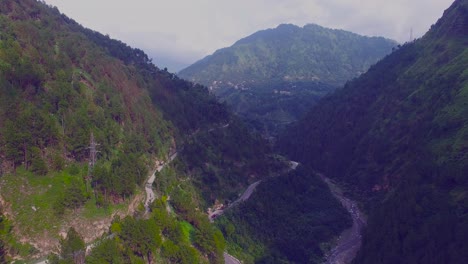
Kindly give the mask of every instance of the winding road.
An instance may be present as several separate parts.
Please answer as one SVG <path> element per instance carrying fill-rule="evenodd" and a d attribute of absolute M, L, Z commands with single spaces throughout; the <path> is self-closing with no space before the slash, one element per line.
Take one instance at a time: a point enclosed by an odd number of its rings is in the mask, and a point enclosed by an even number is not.
<path fill-rule="evenodd" d="M 220 216 L 227 210 L 235 206 L 241 202 L 243 202 L 249 199 L 252 194 L 257 186 L 261 183 L 261 179 L 260 181 L 255 182 L 248 186 L 248 187 L 240 197 L 224 209 L 218 209 L 209 213 L 208 216 L 210 220 L 210 221 L 214 221 L 214 219 Z"/>
<path fill-rule="evenodd" d="M 236 258 L 232 256 L 225 252 L 224 251 L 224 256 L 225 264 L 241 264 L 241 262 Z"/>
<path fill-rule="evenodd" d="M 241 202 L 248 200 L 256 188 L 261 182 L 261 180 L 255 182 L 248 186 L 248 187 L 241 196 L 227 207 L 223 209 L 218 209 L 209 213 L 209 219 L 212 221 L 219 216 L 220 216 L 227 210 L 235 206 Z M 294 161 L 290 161 L 289 163 L 290 169 L 294 170 L 298 167 L 299 163 Z M 228 125 L 223 126 L 224 127 Z"/>
<path fill-rule="evenodd" d="M 145 185 L 146 196 L 145 205 L 145 209 L 146 213 L 149 213 L 151 203 L 155 200 L 155 195 L 152 187 L 156 177 L 156 172 L 160 172 L 164 168 L 177 157 L 177 152 L 176 152 L 170 156 L 169 160 L 162 164 L 158 166 L 148 179 Z M 224 210 L 228 209 L 238 203 L 245 201 L 250 198 L 251 195 L 257 186 L 262 181 L 257 181 L 249 186 L 243 194 L 233 203 L 228 207 L 223 210 L 217 210 L 213 212 L 214 216 L 210 215 L 210 219 L 214 219 L 217 216 L 221 215 L 224 211 Z M 224 259 L 226 264 L 242 264 L 239 260 L 225 252 L 223 253 Z M 230 126 L 227 124 L 222 127 L 224 128 Z"/>
<path fill-rule="evenodd" d="M 249 199 L 252 194 L 257 186 L 261 183 L 261 179 L 260 181 L 255 182 L 248 186 L 248 187 L 241 196 L 227 207 L 223 209 L 219 209 L 209 213 L 209 218 L 212 223 L 217 217 L 221 215 L 227 210 L 235 206 L 241 202 L 243 202 Z M 226 252 L 223 253 L 225 264 L 241 264 L 241 261 Z"/>
<path fill-rule="evenodd" d="M 148 213 L 150 208 L 151 203 L 155 200 L 155 195 L 152 186 L 155 180 L 156 174 L 156 172 L 160 172 L 161 171 L 171 162 L 176 158 L 178 153 L 176 152 L 169 157 L 168 161 L 165 162 L 158 166 L 155 170 L 149 177 L 145 184 L 146 197 L 145 204 L 145 209 L 146 213 Z M 103 241 L 99 240 L 98 240 L 86 246 L 86 252 L 90 252 L 92 248 L 93 248 L 101 242 Z M 42 259 L 32 263 L 39 264 L 46 264 L 49 262 L 45 259 Z M 236 260 L 235 258 L 231 256 L 224 252 L 225 256 L 225 260 L 227 256 L 227 258 L 232 258 L 232 260 Z M 114 237 L 115 234 L 112 234 L 103 239 L 108 239 Z M 236 264 L 241 262 L 228 262 L 231 263 Z"/>
<path fill-rule="evenodd" d="M 248 200 L 257 187 L 262 181 L 260 180 L 255 182 L 248 186 L 248 187 L 241 196 L 227 207 L 223 209 L 219 209 L 212 212 L 209 212 L 209 218 L 212 223 L 217 217 L 221 215 L 227 210 L 235 206 L 241 202 Z M 241 264 L 241 261 L 226 252 L 224 252 L 224 259 L 226 264 Z M 289 161 L 290 169 L 294 170 L 298 167 L 299 163 L 294 161 Z"/>
<path fill-rule="evenodd" d="M 155 199 L 155 195 L 152 187 L 155 180 L 156 174 L 156 172 L 159 172 L 166 166 L 176 158 L 178 153 L 176 152 L 169 157 L 169 160 L 162 164 L 158 166 L 148 179 L 145 185 L 146 198 L 144 206 L 145 206 L 145 213 L 149 213 L 150 206 L 151 204 Z"/>
<path fill-rule="evenodd" d="M 353 201 L 346 197 L 344 195 L 340 188 L 329 179 L 322 174 L 318 174 L 323 181 L 327 184 L 335 198 L 338 199 L 343 206 L 351 215 L 353 222 L 352 227 L 342 232 L 335 247 L 326 255 L 326 260 L 323 264 L 346 264 L 351 262 L 357 254 L 362 242 L 362 230 L 366 224 L 366 219 L 363 213 L 359 209 L 355 201 Z"/>

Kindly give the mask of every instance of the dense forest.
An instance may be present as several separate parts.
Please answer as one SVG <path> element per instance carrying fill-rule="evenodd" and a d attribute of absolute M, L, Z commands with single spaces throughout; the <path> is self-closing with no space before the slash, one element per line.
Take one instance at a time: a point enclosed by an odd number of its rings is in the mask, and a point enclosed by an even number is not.
<path fill-rule="evenodd" d="M 396 42 L 379 37 L 366 37 L 342 30 L 334 30 L 311 24 L 301 27 L 288 24 L 283 24 L 274 29 L 262 30 L 238 41 L 230 47 L 221 49 L 209 56 L 180 71 L 179 76 L 200 84 L 206 85 L 221 101 L 225 101 L 252 128 L 268 136 L 276 137 L 278 133 L 291 123 L 296 121 L 306 113 L 308 109 L 322 97 L 342 85 L 347 81 L 358 76 L 366 71 L 369 67 L 391 51 L 396 46 Z"/>
<path fill-rule="evenodd" d="M 111 258 L 117 263 L 136 263 L 158 259 L 167 262 L 188 263 L 223 262 L 224 239 L 222 233 L 209 223 L 205 210 L 217 200 L 231 199 L 251 181 L 265 176 L 277 166 L 282 167 L 269 153 L 270 149 L 260 137 L 251 135 L 237 119 L 202 86 L 187 82 L 164 70 L 157 68 L 143 51 L 83 27 L 54 8 L 35 0 L 7 1 L 0 2 L 0 143 L 0 203 L 3 213 L 0 219 L 0 245 L 1 257 L 6 260 L 42 257 L 52 252 L 51 262 L 80 263 L 84 258 L 83 247 L 102 235 L 102 241 L 96 244 L 85 260 L 91 263 L 101 263 Z M 180 156 L 158 174 L 154 186 L 158 198 L 147 215 L 143 207 L 145 182 L 157 163 L 161 164 L 177 151 Z M 96 147 L 96 160 L 90 159 L 90 147 L 94 143 Z"/>
<path fill-rule="evenodd" d="M 267 179 L 259 185 L 249 200 L 216 221 L 226 238 L 229 251 L 241 257 L 245 263 L 323 263 L 324 255 L 331 247 L 335 238 L 339 236 L 342 231 L 350 226 L 351 222 L 348 214 L 332 196 L 326 185 L 313 173 L 311 169 L 300 165 L 297 170 L 293 170 L 279 177 Z"/>
<path fill-rule="evenodd" d="M 468 248 L 465 239 L 468 235 L 468 129 L 468 71 L 468 0 L 456 0 L 424 37 L 406 44 L 370 68 L 368 72 L 357 79 L 349 82 L 335 93 L 325 98 L 313 108 L 304 119 L 287 131 L 280 142 L 280 148 L 290 156 L 314 167 L 339 181 L 364 204 L 369 215 L 369 223 L 364 235 L 363 246 L 354 263 L 463 263 L 468 261 Z"/>
<path fill-rule="evenodd" d="M 338 87 L 316 81 L 297 81 L 293 82 L 272 80 L 274 81 L 253 85 L 248 89 L 243 90 L 231 89 L 227 89 L 222 92 L 217 93 L 217 96 L 229 106 L 248 126 L 252 130 L 262 134 L 266 138 L 274 139 L 286 128 L 293 123 L 298 120 L 318 101 L 324 96 Z"/>
<path fill-rule="evenodd" d="M 204 84 L 215 90 L 227 87 L 247 88 L 252 83 L 258 83 L 275 80 L 304 81 L 318 81 L 334 85 L 339 85 L 363 72 L 383 56 L 388 53 L 397 45 L 394 41 L 378 37 L 366 37 L 342 30 L 334 30 L 311 24 L 301 27 L 289 24 L 283 24 L 275 28 L 260 31 L 238 41 L 230 47 L 221 49 L 181 71 L 179 75 L 190 80 Z"/>
<path fill-rule="evenodd" d="M 266 194 L 269 187 L 284 184 L 286 198 L 293 198 L 296 187 L 318 184 L 316 178 L 298 177 L 290 183 L 291 176 L 269 180 L 246 208 L 220 221 L 231 222 L 239 227 L 239 232 L 226 233 L 223 224 L 211 225 L 205 211 L 215 204 L 229 204 L 251 183 L 287 171 L 288 167 L 283 158 L 271 154 L 271 147 L 258 135 L 252 135 L 244 124 L 231 114 L 224 104 L 218 103 L 205 87 L 187 82 L 164 70 L 158 69 L 142 51 L 83 27 L 57 10 L 34 0 L 4 1 L 0 4 L 2 32 L 0 38 L 0 100 L 1 203 L 4 213 L 0 220 L 0 250 L 5 261 L 48 256 L 49 263 L 137 263 L 155 261 L 165 263 L 221 263 L 227 242 L 231 253 L 249 261 L 271 258 L 285 260 L 294 257 L 284 250 L 276 254 L 279 244 L 272 238 L 242 231 L 261 225 L 264 216 L 266 226 L 282 232 L 296 234 L 308 229 L 309 235 L 303 238 L 315 246 L 311 255 L 303 247 L 296 259 L 321 258 L 327 248 L 319 245 L 330 243 L 346 225 L 345 216 L 341 208 L 327 210 L 309 198 L 308 212 L 298 211 L 302 221 L 285 223 L 274 220 L 288 213 L 286 202 L 282 204 L 275 216 L 255 215 L 255 207 L 265 202 L 262 198 L 274 198 L 274 193 Z M 158 196 L 146 214 L 143 205 L 143 185 L 156 164 L 160 164 L 176 152 L 179 156 L 157 173 L 152 187 Z M 251 251 L 241 252 L 237 246 L 246 246 L 232 239 L 234 235 L 246 240 L 254 239 L 265 251 L 259 255 Z M 318 197 L 333 206 L 338 206 L 328 193 L 316 188 Z M 261 217 L 251 225 L 236 218 L 246 209 L 250 218 Z M 90 145 L 96 144 L 96 162 L 90 166 Z M 338 224 L 331 229 L 321 225 L 328 217 Z M 290 208 L 301 208 L 301 199 L 294 199 Z M 303 223 L 314 223 L 313 228 L 302 229 Z M 306 189 L 301 189 L 303 198 L 307 197 Z M 230 240 L 226 242 L 223 235 L 228 235 Z M 281 243 L 294 240 L 293 236 Z"/>
<path fill-rule="evenodd" d="M 468 263 L 468 150 L 468 0 L 457 0 L 423 38 L 401 45 L 374 66 L 370 66 L 389 52 L 396 43 L 382 38 L 364 38 L 352 33 L 309 25 L 303 28 L 287 25 L 257 33 L 195 64 L 235 73 L 211 71 L 209 83 L 227 103 L 219 103 L 207 87 L 183 80 L 174 74 L 156 67 L 143 51 L 84 27 L 55 8 L 36 0 L 1 0 L 0 5 L 0 190 L 0 263 L 40 261 L 47 259 L 49 263 L 223 263 L 225 251 L 248 263 L 321 263 L 340 235 L 351 223 L 350 217 L 315 172 L 320 171 L 340 184 L 347 194 L 359 201 L 369 218 L 363 234 L 362 247 L 353 263 Z M 301 163 L 297 169 L 284 157 L 274 153 L 274 148 L 259 134 L 251 132 L 250 128 L 276 136 L 279 130 L 301 118 L 279 137 L 277 147 L 284 155 Z M 249 185 L 260 181 L 249 200 L 230 207 Z M 207 212 L 217 206 L 230 209 L 221 216 L 209 220 Z M 149 188 L 155 197 L 149 205 L 145 204 Z M 228 104 L 234 105 L 239 117 L 231 114 Z M 338 88 L 341 84 L 368 70 L 368 72 Z M 229 78 L 253 80 L 236 83 Z M 151 186 L 147 179 L 154 173 L 155 179 Z M 293 60 L 283 64 L 285 57 Z"/>

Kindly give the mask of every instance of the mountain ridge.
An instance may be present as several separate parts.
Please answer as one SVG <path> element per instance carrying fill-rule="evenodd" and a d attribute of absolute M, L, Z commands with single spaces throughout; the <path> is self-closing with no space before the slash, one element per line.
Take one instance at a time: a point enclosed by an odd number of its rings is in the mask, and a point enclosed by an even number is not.
<path fill-rule="evenodd" d="M 280 140 L 280 147 L 293 158 L 310 165 L 337 180 L 359 199 L 369 214 L 368 225 L 363 238 L 363 246 L 354 263 L 439 263 L 444 262 L 459 263 L 468 261 L 466 242 L 462 239 L 468 232 L 467 211 L 468 139 L 467 128 L 468 60 L 468 0 L 456 0 L 425 36 L 403 46 L 370 68 L 368 72 L 322 99 L 300 122 L 289 129 Z"/>
<path fill-rule="evenodd" d="M 268 137 L 275 136 L 287 125 L 297 120 L 304 114 L 306 109 L 314 104 L 320 98 L 343 84 L 348 80 L 356 77 L 364 72 L 374 63 L 388 53 L 396 46 L 396 42 L 380 37 L 366 37 L 342 30 L 331 29 L 311 24 L 301 27 L 290 24 L 282 24 L 276 28 L 259 31 L 238 41 L 230 47 L 221 49 L 179 72 L 178 75 L 194 82 L 206 85 L 221 101 L 225 101 L 235 112 L 253 128 Z"/>
<path fill-rule="evenodd" d="M 333 47 L 337 43 L 343 40 L 350 39 L 358 37 L 370 41 L 381 42 L 380 45 L 387 45 L 387 52 L 396 46 L 397 42 L 381 37 L 369 37 L 346 31 L 337 29 L 330 29 L 314 24 L 308 24 L 303 27 L 299 27 L 292 24 L 282 24 L 273 29 L 262 30 L 235 42 L 232 46 L 220 49 L 212 54 L 196 62 L 192 65 L 180 71 L 178 75 L 182 77 L 211 87 L 214 80 L 212 77 L 202 76 L 207 74 L 206 69 L 202 70 L 198 74 L 196 67 L 205 66 L 211 60 L 218 60 L 214 63 L 220 63 L 218 56 L 228 53 L 238 54 L 239 49 L 250 49 L 244 45 L 250 45 L 254 42 L 260 43 L 256 51 L 258 55 L 252 54 L 267 60 L 264 64 L 272 62 L 268 57 L 268 53 L 273 52 L 267 49 L 276 48 L 267 46 L 276 42 L 282 45 L 280 39 L 283 39 L 293 50 L 295 45 L 290 40 L 293 38 L 299 38 L 299 41 L 314 43 L 314 39 L 318 41 L 321 34 L 325 34 L 340 33 L 334 36 L 340 39 L 334 43 L 324 39 L 329 48 Z M 261 76 L 254 77 L 253 81 L 261 81 L 261 78 L 279 78 L 287 78 L 288 69 L 274 69 L 280 65 L 275 64 L 269 66 L 274 71 L 266 72 L 260 69 Z M 307 80 L 319 80 L 328 82 L 332 81 L 335 84 L 341 84 L 345 81 L 355 76 L 356 71 L 339 80 L 329 80 L 324 76 L 309 76 L 305 78 Z M 224 68 L 220 74 L 216 74 L 217 78 L 224 81 L 235 83 L 237 77 L 230 77 L 224 74 Z M 300 50 L 294 51 L 295 50 L 286 51 L 286 54 L 294 54 L 294 52 L 305 55 L 306 50 L 302 50 L 304 48 L 299 48 Z M 360 72 L 362 73 L 370 64 L 366 61 L 363 66 L 357 67 L 364 67 Z M 294 76 L 294 69 L 290 78 L 294 78 L 305 79 L 304 76 Z M 247 69 L 234 68 L 238 75 Z M 231 65 L 233 60 L 227 60 L 221 65 Z M 254 75 L 248 75 L 242 80 L 249 80 L 248 76 Z M 377 45 L 377 43 L 373 43 L 368 45 L 373 48 L 371 45 Z M 293 55 L 294 59 L 298 59 L 297 55 Z M 268 45 L 262 48 L 261 44 Z M 315 59 L 316 63 L 321 61 Z M 376 61 L 371 59 L 371 63 Z M 234 47 L 238 50 L 233 51 Z M 248 54 L 250 51 L 246 50 Z"/>
<path fill-rule="evenodd" d="M 216 263 L 223 261 L 224 239 L 220 230 L 210 224 L 204 211 L 216 201 L 224 202 L 234 196 L 251 182 L 267 176 L 274 165 L 283 166 L 268 156 L 270 149 L 260 137 L 250 134 L 239 120 L 204 87 L 181 79 L 174 74 L 157 68 L 143 51 L 82 26 L 55 8 L 35 0 L 2 0 L 0 4 L 0 129 L 0 243 L 1 261 L 22 260 L 50 256 L 49 263 L 73 262 L 72 254 L 84 260 L 84 243 L 103 238 L 86 258 L 89 263 L 147 261 L 157 258 L 175 262 Z M 179 156 L 157 174 L 152 187 L 157 198 L 145 211 L 143 192 L 149 172 L 156 164 L 168 159 L 176 150 Z M 64 234 L 73 234 L 77 241 L 68 241 Z M 230 129 L 220 129 L 227 124 Z M 76 248 L 68 248 L 75 242 Z M 237 139 L 246 145 L 238 144 Z"/>

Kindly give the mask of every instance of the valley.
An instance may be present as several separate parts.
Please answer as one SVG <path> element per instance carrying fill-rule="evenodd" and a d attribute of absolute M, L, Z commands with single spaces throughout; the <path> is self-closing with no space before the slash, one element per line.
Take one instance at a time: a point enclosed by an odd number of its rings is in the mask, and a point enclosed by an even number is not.
<path fill-rule="evenodd" d="M 468 0 L 454 0 L 438 21 L 421 37 L 402 43 L 383 37 L 372 37 L 312 24 L 301 26 L 285 24 L 255 32 L 175 73 L 158 67 L 145 51 L 83 26 L 45 1 L 31 0 L 1 0 L 0 5 L 0 197 L 0 263 L 96 264 L 109 263 L 213 264 L 320 263 L 329 264 L 468 263 L 468 99 Z M 234 29 L 220 25 L 224 35 Z M 164 49 L 165 41 L 150 44 Z M 200 28 L 200 38 L 208 32 Z"/>
<path fill-rule="evenodd" d="M 334 248 L 331 249 L 325 256 L 325 264 L 340 264 L 351 263 L 361 246 L 362 242 L 362 232 L 366 225 L 366 219 L 364 215 L 360 210 L 356 202 L 351 200 L 345 196 L 338 186 L 322 174 L 318 176 L 326 183 L 334 197 L 339 200 L 341 204 L 348 212 L 351 215 L 353 223 L 351 228 L 344 231 L 339 237 Z"/>
<path fill-rule="evenodd" d="M 366 225 L 366 217 L 359 208 L 356 202 L 351 200 L 345 196 L 340 188 L 328 178 L 323 175 L 324 174 L 316 173 L 327 186 L 330 190 L 332 195 L 338 200 L 351 216 L 352 220 L 352 226 L 341 233 L 337 239 L 336 245 L 327 252 L 325 252 L 325 264 L 342 264 L 351 263 L 361 246 L 363 231 Z M 227 211 L 240 204 L 247 201 L 260 183 L 261 183 L 261 180 L 250 185 L 237 200 L 225 207 L 211 211 L 208 211 L 208 216 L 210 220 L 214 221 L 221 216 Z M 237 259 L 226 253 L 224 254 L 225 263 L 240 263 Z M 290 160 L 291 167 L 294 171 L 298 167 L 299 163 Z"/>
<path fill-rule="evenodd" d="M 207 86 L 220 100 L 224 102 L 248 124 L 250 128 L 268 137 L 277 138 L 286 127 L 298 120 L 321 98 L 343 85 L 345 82 L 362 74 L 373 64 L 386 55 L 398 44 L 394 41 L 380 37 L 367 37 L 345 31 L 326 28 L 311 23 L 302 27 L 289 24 L 282 24 L 275 28 L 259 31 L 238 41 L 231 46 L 221 49 L 180 71 L 178 75 L 188 80 Z"/>
<path fill-rule="evenodd" d="M 255 190 L 255 189 L 261 182 L 262 181 L 257 181 L 248 186 L 248 187 L 240 196 L 240 197 L 233 202 L 229 204 L 225 207 L 211 211 L 208 212 L 208 216 L 210 220 L 214 220 L 216 218 L 220 216 L 227 210 L 239 204 L 240 203 L 244 202 L 249 199 L 252 194 Z"/>
<path fill-rule="evenodd" d="M 306 163 L 343 185 L 365 209 L 367 224 L 363 232 L 362 246 L 353 262 L 359 263 L 396 263 L 400 262 L 421 263 L 463 263 L 468 257 L 465 253 L 467 246 L 459 234 L 467 234 L 467 210 L 466 203 L 468 158 L 467 153 L 467 101 L 468 77 L 466 70 L 468 63 L 467 49 L 468 1 L 457 0 L 446 10 L 444 14 L 422 38 L 407 43 L 373 66 L 361 77 L 349 82 L 340 90 L 322 100 L 299 122 L 291 127 L 279 144 L 291 159 Z"/>

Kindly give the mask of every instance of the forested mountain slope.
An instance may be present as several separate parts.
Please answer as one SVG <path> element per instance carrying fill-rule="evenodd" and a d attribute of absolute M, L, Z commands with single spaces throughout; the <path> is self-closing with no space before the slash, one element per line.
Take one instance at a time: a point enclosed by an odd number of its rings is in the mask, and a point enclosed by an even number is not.
<path fill-rule="evenodd" d="M 54 8 L 34 0 L 1 0 L 0 5 L 0 203 L 3 214 L 0 219 L 0 241 L 2 258 L 28 258 L 54 252 L 66 259 L 72 254 L 57 251 L 60 235 L 75 234 L 69 227 L 74 227 L 87 243 L 104 233 L 111 232 L 116 236 L 97 248 L 90 263 L 103 263 L 106 253 L 111 251 L 117 262 L 153 258 L 157 255 L 166 261 L 199 263 L 221 261 L 224 242 L 221 232 L 210 225 L 204 211 L 217 199 L 222 201 L 235 195 L 250 182 L 269 174 L 270 164 L 267 157 L 268 147 L 257 137 L 251 136 L 241 123 L 234 118 L 225 107 L 209 95 L 207 88 L 187 82 L 168 72 L 158 69 L 142 51 L 83 27 Z M 179 158 L 159 174 L 155 184 L 158 198 L 150 215 L 142 216 L 143 185 L 151 170 L 175 152 L 179 152 Z M 94 168 L 88 168 L 92 134 L 97 145 L 97 160 Z M 167 213 L 166 208 L 174 207 L 175 213 Z M 136 218 L 117 219 L 136 214 Z M 212 135 L 208 143 L 204 138 L 208 134 Z M 114 216 L 113 229 L 108 230 Z M 249 144 L 238 144 L 238 140 Z M 146 241 L 148 234 L 153 237 Z M 194 161 L 192 155 L 198 155 Z"/>
<path fill-rule="evenodd" d="M 262 30 L 240 40 L 230 47 L 221 49 L 181 71 L 178 75 L 183 78 L 208 86 L 222 101 L 226 101 L 233 109 L 237 113 L 258 130 L 275 134 L 286 125 L 298 119 L 321 97 L 347 81 L 363 73 L 373 64 L 391 51 L 397 44 L 393 41 L 379 37 L 366 37 L 342 30 L 334 30 L 311 24 L 301 27 L 289 24 L 283 24 L 274 29 Z"/>
<path fill-rule="evenodd" d="M 379 37 L 366 37 L 342 30 L 334 30 L 311 24 L 301 27 L 289 24 L 283 24 L 275 28 L 260 31 L 238 41 L 230 47 L 218 50 L 213 54 L 180 71 L 179 75 L 192 81 L 204 84 L 216 91 L 224 86 L 231 88 L 248 88 L 250 84 L 266 82 L 271 80 L 310 81 L 319 81 L 330 84 L 339 85 L 363 72 L 380 58 L 392 50 L 396 42 Z"/>
<path fill-rule="evenodd" d="M 264 180 L 257 188 L 249 200 L 241 204 L 216 221 L 225 236 L 228 250 L 243 260 L 243 263 L 324 263 L 325 256 L 330 250 L 343 230 L 348 229 L 351 225 L 351 219 L 345 210 L 331 194 L 326 185 L 307 166 L 299 166 L 298 168 L 280 176 Z"/>
<path fill-rule="evenodd" d="M 463 263 L 468 261 L 468 247 L 465 239 L 468 235 L 468 24 L 468 0 L 456 0 L 424 37 L 406 44 L 370 68 L 368 72 L 322 100 L 296 125 L 290 128 L 280 141 L 281 149 L 295 159 L 308 164 L 342 182 L 365 203 L 369 214 L 369 223 L 361 251 L 354 263 Z"/>

